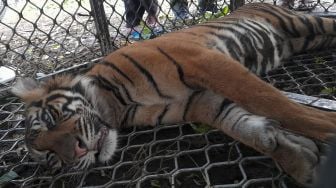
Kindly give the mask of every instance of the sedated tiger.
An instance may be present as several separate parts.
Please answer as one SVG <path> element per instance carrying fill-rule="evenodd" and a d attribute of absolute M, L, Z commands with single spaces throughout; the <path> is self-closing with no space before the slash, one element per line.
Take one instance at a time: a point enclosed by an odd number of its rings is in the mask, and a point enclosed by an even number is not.
<path fill-rule="evenodd" d="M 336 113 L 322 111 L 294 103 L 288 99 L 279 91 L 261 80 L 257 76 L 279 66 L 293 54 L 312 50 L 325 49 L 336 46 L 336 21 L 332 19 L 316 17 L 309 15 L 298 14 L 288 10 L 268 4 L 256 3 L 245 5 L 226 17 L 204 23 L 150 40 L 141 42 L 119 49 L 107 56 L 84 75 L 58 76 L 40 84 L 31 79 L 20 79 L 13 87 L 12 92 L 26 102 L 26 134 L 25 140 L 31 154 L 38 160 L 45 160 L 52 168 L 67 167 L 78 169 L 86 168 L 98 162 L 107 162 L 113 155 L 117 146 L 117 129 L 121 127 L 146 125 L 169 124 L 188 121 L 205 123 L 221 130 L 231 137 L 271 157 L 280 164 L 283 169 L 300 183 L 309 184 L 315 179 L 316 171 L 321 161 L 319 156 L 320 152 L 313 139 L 326 142 L 334 136 L 336 131 Z"/>

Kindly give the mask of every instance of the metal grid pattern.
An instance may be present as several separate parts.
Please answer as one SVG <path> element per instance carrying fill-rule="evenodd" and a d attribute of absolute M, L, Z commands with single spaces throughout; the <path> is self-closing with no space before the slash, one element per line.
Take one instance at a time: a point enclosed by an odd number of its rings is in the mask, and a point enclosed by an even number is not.
<path fill-rule="evenodd" d="M 270 83 L 276 87 L 284 91 L 322 98 L 336 100 L 336 50 L 331 50 L 317 53 L 309 54 L 298 55 L 291 59 L 286 67 L 281 67 L 277 69 L 271 71 L 264 76 L 264 80 Z"/>
<path fill-rule="evenodd" d="M 3 19 L 0 19 L 0 55 L 1 63 L 16 70 L 17 74 L 22 76 L 39 77 L 52 72 L 63 69 L 77 63 L 90 60 L 101 55 L 97 38 L 95 36 L 94 22 L 91 16 L 78 16 L 81 14 L 90 14 L 89 0 L 83 1 L 69 0 L 65 1 L 61 0 L 49 0 L 45 1 L 31 0 L 21 0 L 13 1 L 1 0 L 3 5 L 0 9 L 0 14 Z"/>

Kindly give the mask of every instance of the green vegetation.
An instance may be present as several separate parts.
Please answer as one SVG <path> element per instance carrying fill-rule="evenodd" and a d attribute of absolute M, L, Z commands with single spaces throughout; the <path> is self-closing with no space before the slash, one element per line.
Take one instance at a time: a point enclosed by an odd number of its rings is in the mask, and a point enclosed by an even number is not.
<path fill-rule="evenodd" d="M 146 22 L 141 21 L 140 24 L 142 30 L 141 31 L 141 35 L 143 39 L 148 39 L 150 38 L 152 33 L 152 29 L 149 28 L 145 23 Z"/>
<path fill-rule="evenodd" d="M 322 57 L 314 57 L 314 63 L 318 64 L 322 64 L 326 63 L 326 60 Z"/>
<path fill-rule="evenodd" d="M 200 18 L 199 23 L 200 23 L 211 20 L 221 17 L 226 16 L 229 12 L 229 8 L 228 6 L 224 6 L 224 7 L 220 9 L 217 13 L 207 12 Z"/>
<path fill-rule="evenodd" d="M 195 123 L 191 124 L 191 126 L 194 130 L 196 133 L 205 133 L 212 129 L 214 129 L 209 126 L 209 125 L 198 123 Z"/>
<path fill-rule="evenodd" d="M 160 188 L 161 186 L 160 185 L 160 181 L 156 180 L 152 180 L 150 181 L 151 187 L 156 188 Z"/>
<path fill-rule="evenodd" d="M 336 95 L 336 87 L 328 87 L 326 88 L 321 90 L 320 93 L 321 94 L 332 95 Z"/>

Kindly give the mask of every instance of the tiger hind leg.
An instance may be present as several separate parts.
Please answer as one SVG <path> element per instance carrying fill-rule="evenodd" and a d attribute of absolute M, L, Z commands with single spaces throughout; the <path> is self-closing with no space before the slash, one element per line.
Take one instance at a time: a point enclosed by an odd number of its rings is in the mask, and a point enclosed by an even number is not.
<path fill-rule="evenodd" d="M 197 56 L 197 61 L 193 62 L 192 68 L 190 64 L 184 63 L 185 69 L 186 81 L 191 85 L 195 85 L 201 88 L 204 88 L 217 94 L 233 101 L 251 113 L 279 121 L 281 123 L 281 127 L 288 130 L 308 137 L 317 139 L 321 141 L 328 141 L 336 136 L 336 112 L 327 112 L 316 109 L 303 106 L 290 100 L 275 88 L 261 80 L 240 64 L 229 58 L 224 56 L 218 52 L 213 51 L 209 51 L 207 57 L 211 57 L 211 60 L 203 56 Z M 208 62 L 206 64 L 202 62 Z"/>

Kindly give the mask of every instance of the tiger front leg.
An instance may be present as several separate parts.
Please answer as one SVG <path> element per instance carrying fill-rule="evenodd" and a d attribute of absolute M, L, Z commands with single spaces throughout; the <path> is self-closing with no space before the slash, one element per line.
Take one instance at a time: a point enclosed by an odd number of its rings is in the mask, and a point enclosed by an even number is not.
<path fill-rule="evenodd" d="M 313 182 L 316 182 L 317 174 L 319 171 L 321 165 L 324 161 L 324 157 L 320 157 L 323 155 L 317 146 L 314 141 L 305 137 L 289 132 L 282 130 L 276 121 L 259 116 L 251 116 L 246 122 L 242 122 L 236 125 L 237 129 L 236 132 L 229 132 L 227 129 L 222 131 L 236 135 L 236 139 L 273 158 L 283 169 L 287 173 L 300 183 L 306 185 L 312 185 Z M 251 127 L 247 130 L 246 130 L 247 126 Z M 229 124 L 221 126 L 228 126 Z"/>
<path fill-rule="evenodd" d="M 221 99 L 216 95 L 212 95 L 210 92 L 201 96 L 193 106 L 193 110 L 187 115 L 188 119 L 203 122 L 211 125 L 221 130 L 228 135 L 241 142 L 273 158 L 284 170 L 287 173 L 299 182 L 306 185 L 310 185 L 316 178 L 316 174 L 322 161 L 320 157 L 322 155 L 317 146 L 312 140 L 281 129 L 281 125 L 276 121 L 265 117 L 252 114 L 242 108 L 236 104 L 226 99 Z"/>

